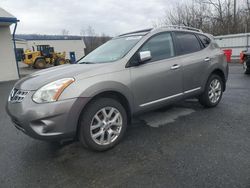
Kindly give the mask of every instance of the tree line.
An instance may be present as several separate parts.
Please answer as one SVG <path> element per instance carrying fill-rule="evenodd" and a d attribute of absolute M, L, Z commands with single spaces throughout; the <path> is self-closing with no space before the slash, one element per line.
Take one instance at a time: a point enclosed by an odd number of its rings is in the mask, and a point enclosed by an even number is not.
<path fill-rule="evenodd" d="M 157 26 L 172 25 L 181 25 L 185 26 L 198 28 L 205 32 L 210 33 L 214 35 L 223 35 L 230 34 L 243 33 L 250 32 L 250 0 L 245 0 L 240 2 L 236 0 L 185 0 L 181 1 L 178 1 L 170 10 L 166 11 L 165 16 L 153 24 L 156 28 Z M 86 55 L 92 51 L 102 44 L 111 39 L 111 37 L 103 33 L 101 34 L 96 33 L 93 27 L 89 26 L 80 30 L 80 34 L 83 38 L 86 45 Z M 69 35 L 69 31 L 65 29 L 62 30 L 62 35 Z"/>
<path fill-rule="evenodd" d="M 86 46 L 85 53 L 86 55 L 98 47 L 106 42 L 112 38 L 104 33 L 101 34 L 101 35 L 95 32 L 94 28 L 91 26 L 86 27 L 88 28 L 82 28 L 80 31 L 80 35 L 83 39 Z M 63 29 L 62 28 L 61 34 L 65 36 L 69 35 L 70 34 L 69 30 Z"/>
<path fill-rule="evenodd" d="M 155 25 L 181 25 L 198 28 L 205 32 L 210 33 L 214 35 L 220 35 L 240 33 L 250 32 L 250 0 L 246 0 L 243 2 L 239 2 L 235 0 L 193 0 L 189 1 L 182 1 L 176 4 L 170 11 L 166 11 L 166 13 L 164 17 L 158 21 Z"/>
<path fill-rule="evenodd" d="M 106 42 L 112 38 L 104 33 L 103 33 L 100 35 L 96 33 L 93 27 L 89 26 L 85 29 L 81 29 L 80 34 L 83 38 L 86 46 L 86 50 L 85 53 L 87 54 L 89 53 L 98 47 Z"/>

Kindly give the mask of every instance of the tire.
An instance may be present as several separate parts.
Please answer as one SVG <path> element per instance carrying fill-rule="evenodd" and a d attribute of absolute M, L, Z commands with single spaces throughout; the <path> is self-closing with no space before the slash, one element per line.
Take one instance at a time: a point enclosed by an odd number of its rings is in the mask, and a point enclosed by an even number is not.
<path fill-rule="evenodd" d="M 205 107 L 209 108 L 214 107 L 218 105 L 222 97 L 223 93 L 223 84 L 224 84 L 221 77 L 220 76 L 216 74 L 212 74 L 209 78 L 205 87 L 205 88 L 204 92 L 200 95 L 199 100 L 200 104 L 204 106 Z M 218 85 L 217 86 L 218 88 L 216 89 L 216 83 L 220 84 Z"/>
<path fill-rule="evenodd" d="M 88 105 L 82 114 L 80 118 L 78 133 L 78 137 L 83 146 L 96 151 L 104 151 L 110 149 L 119 143 L 124 135 L 126 131 L 127 125 L 127 115 L 125 110 L 123 106 L 117 101 L 113 99 L 109 98 L 99 98 Z M 103 114 L 107 114 L 105 119 Z"/>
<path fill-rule="evenodd" d="M 46 63 L 45 59 L 37 59 L 34 64 L 34 67 L 37 69 L 42 69 L 46 68 Z"/>
<path fill-rule="evenodd" d="M 65 62 L 67 64 L 71 64 L 70 60 L 68 59 L 66 59 Z"/>
<path fill-rule="evenodd" d="M 244 74 L 250 74 L 250 67 L 247 66 L 246 62 L 245 60 L 243 64 Z"/>
<path fill-rule="evenodd" d="M 55 62 L 54 66 L 55 65 L 56 66 L 66 64 L 66 63 L 65 59 L 61 58 L 58 58 Z"/>

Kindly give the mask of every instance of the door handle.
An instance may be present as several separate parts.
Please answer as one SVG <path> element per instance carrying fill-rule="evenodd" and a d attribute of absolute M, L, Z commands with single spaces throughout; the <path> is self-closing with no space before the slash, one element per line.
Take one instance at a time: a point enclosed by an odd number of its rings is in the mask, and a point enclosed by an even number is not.
<path fill-rule="evenodd" d="M 208 57 L 207 56 L 204 60 L 205 62 L 209 62 L 211 59 Z"/>
<path fill-rule="evenodd" d="M 180 68 L 180 65 L 176 64 L 172 66 L 171 69 L 171 70 L 175 70 Z"/>

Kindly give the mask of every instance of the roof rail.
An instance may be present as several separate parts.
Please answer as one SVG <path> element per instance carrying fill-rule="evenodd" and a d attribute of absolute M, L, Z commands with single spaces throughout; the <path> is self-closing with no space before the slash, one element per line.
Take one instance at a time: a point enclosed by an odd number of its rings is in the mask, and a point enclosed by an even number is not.
<path fill-rule="evenodd" d="M 153 30 L 161 28 L 167 28 L 180 29 L 189 30 L 203 33 L 203 31 L 199 29 L 192 27 L 185 26 L 175 25 L 168 25 L 164 26 L 161 26 L 156 28 L 152 28 L 140 30 L 135 31 L 126 33 L 125 33 L 117 36 L 119 37 L 132 34 L 141 33 L 148 33 Z"/>
<path fill-rule="evenodd" d="M 126 35 L 139 33 L 146 32 L 148 33 L 149 32 L 153 29 L 151 28 L 149 29 L 145 29 L 131 32 L 127 33 L 125 33 L 118 36 L 120 37 L 121 36 L 125 36 Z"/>
<path fill-rule="evenodd" d="M 185 26 L 175 25 L 165 25 L 167 26 L 162 26 L 158 28 L 168 28 L 179 29 L 192 30 L 190 31 L 202 32 L 202 33 L 204 32 L 200 29 L 199 29 L 192 27 Z"/>

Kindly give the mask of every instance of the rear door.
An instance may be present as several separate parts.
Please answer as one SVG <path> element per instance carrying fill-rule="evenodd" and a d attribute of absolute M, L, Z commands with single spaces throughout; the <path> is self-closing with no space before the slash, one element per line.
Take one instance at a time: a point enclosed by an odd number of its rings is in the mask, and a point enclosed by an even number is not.
<path fill-rule="evenodd" d="M 197 35 L 191 32 L 176 32 L 178 31 L 174 32 L 175 39 L 177 46 L 178 55 L 183 68 L 183 92 L 186 94 L 195 92 L 199 92 L 201 89 L 203 78 L 206 74 L 205 74 L 208 67 L 211 59 L 211 55 L 207 49 L 206 48 L 202 43 L 200 39 Z"/>

